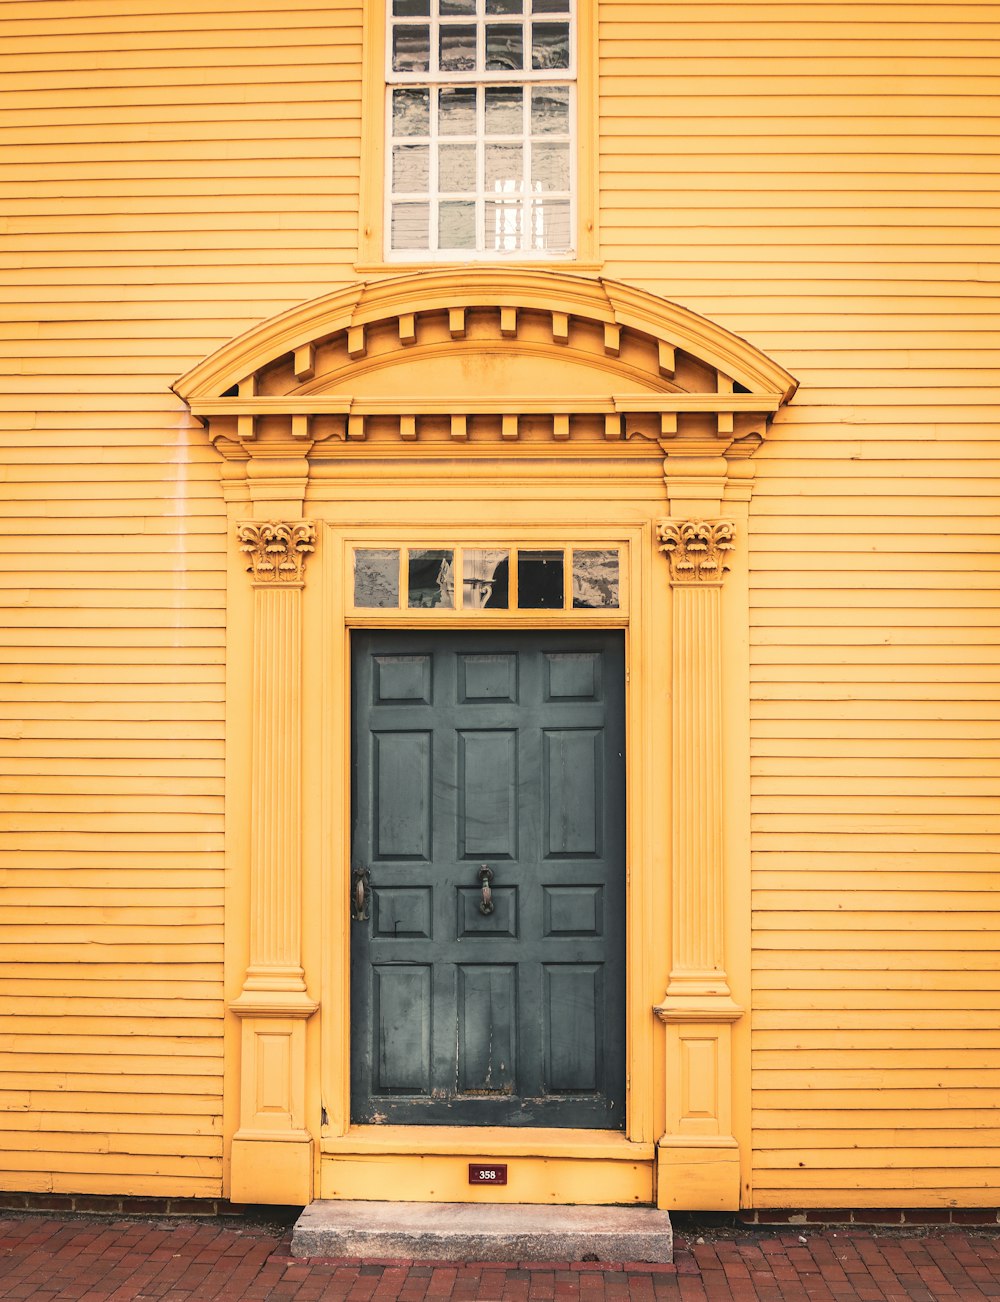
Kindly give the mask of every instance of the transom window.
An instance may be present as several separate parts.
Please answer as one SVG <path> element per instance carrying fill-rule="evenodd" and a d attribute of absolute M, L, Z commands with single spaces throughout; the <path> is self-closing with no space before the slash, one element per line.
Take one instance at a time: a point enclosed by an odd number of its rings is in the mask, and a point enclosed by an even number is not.
<path fill-rule="evenodd" d="M 387 67 L 387 120 L 388 142 L 387 224 L 389 257 L 561 256 L 571 252 L 575 227 L 575 111 L 574 0 L 389 0 Z"/>
<path fill-rule="evenodd" d="M 475 546 L 451 547 L 357 547 L 353 553 L 353 603 L 356 610 L 406 610 L 433 609 L 459 611 L 616 610 L 621 606 L 621 572 L 619 548 L 595 546 L 567 547 Z"/>

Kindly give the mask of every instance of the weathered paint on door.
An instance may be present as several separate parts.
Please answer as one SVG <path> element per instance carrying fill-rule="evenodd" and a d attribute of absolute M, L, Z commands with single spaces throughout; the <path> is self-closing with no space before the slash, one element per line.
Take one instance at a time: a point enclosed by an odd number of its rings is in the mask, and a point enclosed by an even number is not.
<path fill-rule="evenodd" d="M 353 643 L 354 814 L 353 867 L 371 870 L 369 917 L 352 923 L 352 1120 L 357 1123 L 502 1124 L 622 1129 L 624 1122 L 624 649 L 620 633 L 375 633 L 357 634 Z M 494 874 L 485 900 L 480 873 L 484 865 Z"/>

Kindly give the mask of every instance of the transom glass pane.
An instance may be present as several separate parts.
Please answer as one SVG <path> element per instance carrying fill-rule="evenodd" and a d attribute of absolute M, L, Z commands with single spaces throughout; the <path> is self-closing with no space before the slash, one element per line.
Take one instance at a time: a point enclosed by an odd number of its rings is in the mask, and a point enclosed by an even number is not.
<path fill-rule="evenodd" d="M 619 608 L 619 561 L 618 550 L 604 550 L 574 550 L 573 555 L 572 588 L 573 594 L 573 608 L 580 609 Z"/>
<path fill-rule="evenodd" d="M 519 550 L 517 559 L 518 569 L 518 607 L 524 609 L 562 609 L 564 604 L 564 560 L 562 550 L 539 550 L 535 551 Z"/>
<path fill-rule="evenodd" d="M 408 607 L 416 608 L 454 607 L 454 554 L 452 550 L 428 549 L 411 549 L 408 554 Z"/>
<path fill-rule="evenodd" d="M 399 549 L 356 549 L 354 556 L 354 605 L 358 608 L 397 608 L 399 604 L 399 568 L 400 554 Z"/>
<path fill-rule="evenodd" d="M 509 604 L 509 551 L 505 549 L 472 549 L 466 548 L 463 553 L 463 607 L 467 609 L 507 609 Z"/>

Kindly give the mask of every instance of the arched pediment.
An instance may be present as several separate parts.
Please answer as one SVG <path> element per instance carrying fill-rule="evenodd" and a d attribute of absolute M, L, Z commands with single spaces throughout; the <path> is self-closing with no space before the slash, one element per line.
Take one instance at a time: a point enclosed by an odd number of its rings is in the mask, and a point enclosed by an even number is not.
<path fill-rule="evenodd" d="M 173 388 L 232 455 L 253 456 L 263 442 L 289 441 L 315 456 L 336 455 L 336 447 L 396 440 L 411 443 L 601 443 L 648 439 L 690 453 L 724 453 L 735 443 L 757 446 L 775 412 L 790 398 L 797 384 L 786 371 L 744 340 L 675 304 L 626 284 L 550 271 L 472 268 L 428 271 L 362 284 L 312 300 L 255 327 L 211 355 L 178 381 Z"/>

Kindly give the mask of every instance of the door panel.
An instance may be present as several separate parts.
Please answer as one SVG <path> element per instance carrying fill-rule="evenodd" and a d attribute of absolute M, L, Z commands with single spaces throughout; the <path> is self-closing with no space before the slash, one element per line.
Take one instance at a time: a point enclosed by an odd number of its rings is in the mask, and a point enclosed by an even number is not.
<path fill-rule="evenodd" d="M 620 1129 L 624 1126 L 625 995 L 624 728 L 623 636 L 616 633 L 357 633 L 353 643 L 353 865 L 371 871 L 371 917 L 352 923 L 352 1120 L 356 1123 L 571 1126 Z M 490 868 L 488 908 L 479 871 Z"/>

